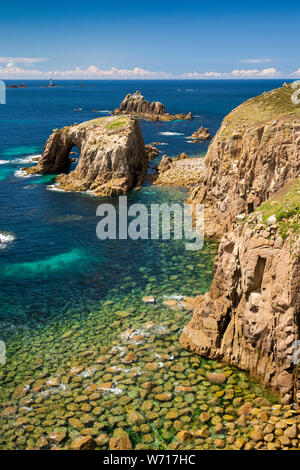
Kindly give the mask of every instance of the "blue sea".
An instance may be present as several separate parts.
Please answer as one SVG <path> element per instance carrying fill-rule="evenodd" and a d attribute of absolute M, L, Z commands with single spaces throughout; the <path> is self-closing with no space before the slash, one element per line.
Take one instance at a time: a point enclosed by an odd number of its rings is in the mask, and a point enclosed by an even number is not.
<path fill-rule="evenodd" d="M 107 115 L 120 103 L 127 93 L 131 93 L 138 89 L 147 99 L 163 102 L 170 113 L 186 113 L 191 111 L 195 118 L 191 121 L 157 122 L 140 121 L 145 143 L 161 141 L 159 161 L 163 153 L 173 156 L 183 152 L 193 156 L 205 156 L 209 142 L 195 143 L 189 142 L 188 136 L 200 126 L 208 127 L 214 136 L 224 116 L 246 99 L 280 86 L 283 82 L 279 80 L 215 80 L 171 81 L 161 80 L 119 81 L 59 81 L 56 88 L 46 88 L 47 81 L 25 81 L 26 89 L 7 89 L 7 105 L 0 105 L 0 232 L 7 234 L 8 243 L 0 250 L 0 319 L 4 325 L 26 325 L 30 328 L 35 322 L 46 321 L 58 315 L 71 315 L 73 311 L 90 312 L 99 300 L 114 297 L 116 293 L 124 298 L 132 294 L 133 282 L 139 296 L 146 290 L 149 276 L 155 278 L 152 288 L 162 288 L 180 295 L 187 295 L 208 289 L 211 277 L 201 283 L 201 268 L 194 272 L 195 287 L 187 287 L 185 283 L 185 265 L 195 264 L 200 260 L 212 267 L 209 247 L 198 253 L 184 252 L 183 242 L 173 241 L 166 242 L 152 241 L 99 241 L 96 236 L 96 207 L 106 198 L 96 198 L 88 195 L 57 192 L 48 190 L 54 176 L 23 177 L 18 170 L 24 166 L 30 166 L 32 158 L 41 154 L 45 143 L 53 129 Z M 154 202 L 184 202 L 188 192 L 181 188 L 166 188 L 145 186 L 141 191 L 129 193 L 129 201 L 150 204 Z M 173 269 L 182 273 L 182 282 L 178 281 L 173 287 L 168 275 Z M 117 205 L 118 199 L 106 199 L 112 201 Z M 144 276 L 140 275 L 141 270 L 145 272 Z"/>

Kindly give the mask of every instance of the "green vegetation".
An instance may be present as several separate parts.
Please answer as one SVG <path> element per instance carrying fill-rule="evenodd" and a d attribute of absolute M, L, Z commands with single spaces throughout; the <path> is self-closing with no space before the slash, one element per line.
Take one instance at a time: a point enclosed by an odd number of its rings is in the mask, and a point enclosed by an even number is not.
<path fill-rule="evenodd" d="M 123 128 L 124 127 L 128 124 L 128 120 L 127 120 L 123 118 L 107 123 L 105 127 L 110 130 Z"/>
<path fill-rule="evenodd" d="M 265 224 L 271 215 L 275 215 L 279 226 L 279 232 L 284 240 L 290 234 L 294 238 L 299 235 L 300 231 L 300 178 L 297 179 L 288 183 L 271 199 L 265 202 L 257 209 L 262 215 L 262 220 Z"/>
<path fill-rule="evenodd" d="M 229 114 L 225 118 L 222 125 L 220 134 L 225 136 L 235 132 L 241 132 L 245 126 L 246 127 L 258 124 L 261 122 L 268 122 L 283 115 L 292 114 L 300 114 L 300 104 L 293 104 L 292 99 L 292 95 L 297 88 L 293 88 L 292 84 L 286 84 L 280 88 L 267 92 L 248 100 L 236 108 Z"/>
<path fill-rule="evenodd" d="M 103 117 L 92 119 L 93 120 L 83 122 L 78 125 L 78 127 L 87 127 L 97 125 L 102 125 L 104 124 L 106 129 L 112 130 L 114 129 L 118 129 L 126 126 L 129 122 L 127 118 L 122 116 L 123 117 Z"/>

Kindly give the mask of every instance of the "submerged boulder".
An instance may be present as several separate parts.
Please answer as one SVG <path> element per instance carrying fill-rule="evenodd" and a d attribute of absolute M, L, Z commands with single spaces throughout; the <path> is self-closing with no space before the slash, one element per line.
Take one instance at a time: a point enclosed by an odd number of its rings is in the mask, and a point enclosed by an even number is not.
<path fill-rule="evenodd" d="M 42 155 L 36 167 L 22 169 L 31 174 L 64 173 L 70 166 L 70 153 L 73 147 L 77 146 L 80 151 L 80 155 L 76 169 L 68 174 L 58 175 L 57 179 L 62 189 L 69 191 L 92 191 L 98 195 L 117 195 L 126 193 L 129 189 L 141 185 L 144 179 L 147 170 L 148 160 L 142 135 L 138 122 L 134 119 L 126 117 L 108 117 L 96 119 L 60 129 L 55 129 L 47 141 Z"/>

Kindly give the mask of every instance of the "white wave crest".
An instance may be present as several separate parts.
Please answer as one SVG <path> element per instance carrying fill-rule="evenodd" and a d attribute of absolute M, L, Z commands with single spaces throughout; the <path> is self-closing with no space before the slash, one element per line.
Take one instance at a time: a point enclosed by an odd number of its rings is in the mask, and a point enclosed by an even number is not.
<path fill-rule="evenodd" d="M 46 188 L 47 190 L 51 191 L 62 192 L 66 192 L 61 188 L 60 187 L 59 183 L 55 183 L 51 185 L 47 185 Z"/>
<path fill-rule="evenodd" d="M 172 295 L 164 295 L 164 298 L 167 299 L 177 300 L 179 301 L 183 299 L 185 297 L 182 295 L 174 294 Z"/>
<path fill-rule="evenodd" d="M 23 178 L 27 178 L 31 176 L 32 175 L 28 175 L 24 170 L 18 169 L 20 170 L 16 170 L 14 173 L 15 178 L 16 177 Z"/>
<path fill-rule="evenodd" d="M 16 238 L 14 234 L 6 232 L 0 232 L 0 249 L 1 249 L 5 248 L 7 244 L 12 243 L 15 239 Z"/>
<path fill-rule="evenodd" d="M 170 136 L 176 135 L 174 136 L 179 135 L 184 135 L 183 133 L 175 132 L 165 131 L 167 132 L 162 132 L 158 133 L 161 135 Z"/>
<path fill-rule="evenodd" d="M 41 154 L 36 154 L 34 155 L 30 155 L 26 157 L 22 158 L 19 158 L 12 160 L 12 163 L 36 163 L 36 159 L 41 157 Z"/>
<path fill-rule="evenodd" d="M 4 164 L 8 164 L 10 162 L 7 160 L 0 160 L 0 165 Z"/>

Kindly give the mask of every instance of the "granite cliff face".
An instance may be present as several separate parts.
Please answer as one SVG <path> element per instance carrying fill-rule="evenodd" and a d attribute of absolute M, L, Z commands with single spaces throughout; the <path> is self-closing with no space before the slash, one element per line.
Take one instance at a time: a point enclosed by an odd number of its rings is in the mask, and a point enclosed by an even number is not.
<path fill-rule="evenodd" d="M 68 174 L 61 174 L 57 176 L 57 180 L 62 188 L 68 191 L 93 191 L 98 195 L 116 195 L 125 193 L 133 187 L 141 185 L 146 174 L 148 162 L 143 139 L 138 122 L 134 119 L 123 117 L 115 117 L 101 118 L 75 125 L 54 130 L 45 145 L 43 154 L 36 167 L 23 169 L 30 173 L 61 173 L 67 170 L 70 164 L 70 152 L 73 146 L 77 146 L 80 151 L 80 155 L 76 169 Z"/>
<path fill-rule="evenodd" d="M 243 104 L 225 118 L 219 131 L 210 146 L 206 160 L 207 168 L 198 185 L 192 190 L 189 203 L 204 203 L 206 232 L 209 237 L 222 238 L 215 262 L 215 272 L 211 289 L 203 296 L 199 296 L 192 320 L 184 329 L 180 341 L 182 346 L 203 356 L 221 359 L 246 371 L 260 381 L 278 392 L 283 403 L 294 401 L 300 406 L 300 347 L 298 342 L 300 338 L 300 182 L 300 106 L 292 104 L 291 95 L 294 88 L 285 84 L 281 89 L 266 93 Z"/>
<path fill-rule="evenodd" d="M 177 119 L 192 119 L 192 113 L 184 114 L 180 114 L 172 115 L 167 112 L 164 105 L 160 102 L 150 102 L 145 99 L 143 95 L 141 95 L 140 91 L 137 91 L 133 94 L 128 94 L 122 102 L 119 108 L 116 108 L 113 112 L 113 114 L 126 114 L 151 120 L 155 121 L 159 120 L 164 121 L 171 121 Z"/>
<path fill-rule="evenodd" d="M 279 392 L 283 403 L 288 403 L 293 400 L 300 404 L 300 369 L 293 361 L 293 354 L 297 352 L 296 342 L 299 338 L 300 318 L 300 240 L 299 236 L 294 240 L 289 236 L 284 242 L 278 234 L 276 226 L 267 228 L 260 225 L 256 227 L 247 224 L 238 226 L 231 232 L 223 237 L 215 263 L 215 273 L 211 290 L 203 296 L 198 298 L 198 303 L 191 321 L 184 329 L 180 341 L 182 346 L 206 357 L 221 359 L 242 369 L 247 371 L 258 380 Z"/>
<path fill-rule="evenodd" d="M 206 237 L 219 239 L 228 228 L 238 214 L 249 214 L 291 179 L 295 178 L 300 172 L 300 159 L 299 155 L 300 141 L 300 105 L 294 105 L 291 98 L 293 91 L 292 85 L 285 85 L 281 88 L 264 94 L 249 100 L 231 112 L 224 120 L 219 130 L 210 145 L 206 158 L 206 170 L 203 176 L 191 192 L 188 202 L 204 204 L 205 208 L 206 230 Z"/>

